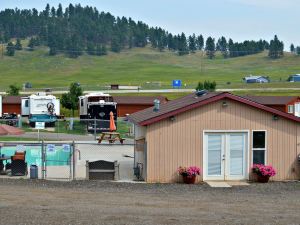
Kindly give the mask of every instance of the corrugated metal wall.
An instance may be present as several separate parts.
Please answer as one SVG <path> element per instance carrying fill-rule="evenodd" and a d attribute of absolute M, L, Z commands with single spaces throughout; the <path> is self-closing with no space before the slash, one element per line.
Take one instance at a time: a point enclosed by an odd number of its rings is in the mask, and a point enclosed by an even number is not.
<path fill-rule="evenodd" d="M 252 161 L 252 130 L 267 130 L 267 164 L 273 165 L 277 169 L 277 174 L 273 180 L 281 180 L 298 179 L 300 174 L 299 169 L 299 165 L 296 159 L 297 154 L 300 154 L 300 125 L 295 122 L 285 119 L 273 120 L 273 115 L 258 109 L 230 100 L 226 100 L 228 107 L 221 106 L 224 100 L 217 102 L 186 112 L 177 116 L 175 121 L 171 121 L 167 119 L 149 126 L 147 128 L 146 140 L 148 144 L 147 167 L 147 182 L 171 182 L 178 181 L 179 177 L 176 171 L 179 166 L 188 166 L 195 165 L 202 168 L 203 144 L 203 130 L 250 130 L 250 166 Z"/>
<path fill-rule="evenodd" d="M 21 104 L 3 104 L 3 108 L 2 112 L 5 113 L 10 113 L 10 114 L 12 113 L 21 114 Z"/>

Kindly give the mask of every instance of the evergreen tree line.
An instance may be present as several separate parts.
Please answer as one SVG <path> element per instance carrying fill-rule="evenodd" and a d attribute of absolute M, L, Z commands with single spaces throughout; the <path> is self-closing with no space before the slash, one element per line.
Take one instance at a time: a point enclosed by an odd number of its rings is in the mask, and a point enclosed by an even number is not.
<path fill-rule="evenodd" d="M 7 55 L 13 55 L 15 50 L 20 50 L 20 43 L 15 45 L 9 41 L 13 38 L 17 38 L 17 41 L 24 38 L 30 38 L 28 46 L 28 50 L 34 50 L 35 46 L 44 45 L 49 46 L 49 55 L 55 55 L 59 53 L 65 53 L 72 57 L 77 57 L 85 52 L 91 55 L 103 55 L 107 54 L 108 49 L 114 52 L 120 52 L 122 49 L 136 47 L 144 47 L 148 44 L 161 51 L 167 49 L 175 52 L 179 55 L 183 55 L 196 52 L 198 50 L 205 50 L 207 56 L 211 59 L 215 57 L 216 51 L 220 51 L 225 58 L 230 57 L 235 57 L 258 53 L 269 49 L 269 56 L 273 58 L 279 57 L 283 55 L 283 43 L 278 40 L 277 35 L 269 44 L 266 40 L 253 41 L 235 42 L 231 39 L 226 40 L 223 36 L 216 41 L 211 37 L 204 38 L 201 34 L 197 36 L 194 34 L 187 37 L 184 33 L 174 35 L 159 27 L 150 27 L 146 24 L 140 21 L 136 22 L 130 18 L 121 17 L 115 17 L 109 13 L 100 12 L 95 8 L 87 6 L 83 8 L 80 4 L 74 5 L 70 4 L 65 10 L 60 3 L 57 9 L 47 4 L 46 8 L 40 12 L 35 9 L 6 9 L 0 12 L 0 43 L 7 43 Z"/>
<path fill-rule="evenodd" d="M 291 53 L 293 53 L 297 55 L 300 55 L 300 46 L 296 46 L 295 48 L 294 44 L 291 44 L 290 49 Z"/>

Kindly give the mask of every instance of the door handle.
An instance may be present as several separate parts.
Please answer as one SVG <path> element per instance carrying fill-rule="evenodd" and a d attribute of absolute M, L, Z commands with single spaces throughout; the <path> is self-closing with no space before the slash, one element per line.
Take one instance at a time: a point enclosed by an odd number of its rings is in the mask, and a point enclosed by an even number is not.
<path fill-rule="evenodd" d="M 222 160 L 225 160 L 225 154 L 222 155 Z"/>

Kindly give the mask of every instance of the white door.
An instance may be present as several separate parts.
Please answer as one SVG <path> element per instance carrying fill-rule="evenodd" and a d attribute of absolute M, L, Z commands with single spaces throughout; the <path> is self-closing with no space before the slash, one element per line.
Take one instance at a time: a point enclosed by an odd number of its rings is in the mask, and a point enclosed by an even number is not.
<path fill-rule="evenodd" d="M 204 180 L 241 180 L 246 179 L 246 159 L 247 133 L 205 133 L 204 156 Z"/>

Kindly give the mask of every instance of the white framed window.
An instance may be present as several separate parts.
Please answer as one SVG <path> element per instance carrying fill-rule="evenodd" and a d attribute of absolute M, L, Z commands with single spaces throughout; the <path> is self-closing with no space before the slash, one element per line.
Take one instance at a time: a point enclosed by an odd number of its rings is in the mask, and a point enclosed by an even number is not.
<path fill-rule="evenodd" d="M 294 114 L 294 105 L 288 105 L 288 113 Z"/>
<path fill-rule="evenodd" d="M 258 130 L 254 130 L 256 131 L 252 131 L 252 163 L 255 164 L 266 164 L 266 131 Z"/>

